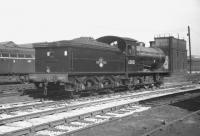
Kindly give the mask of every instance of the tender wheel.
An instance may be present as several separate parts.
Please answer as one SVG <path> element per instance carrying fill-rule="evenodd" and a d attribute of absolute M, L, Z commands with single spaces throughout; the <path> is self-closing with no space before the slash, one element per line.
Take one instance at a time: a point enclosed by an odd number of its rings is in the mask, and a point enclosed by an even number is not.
<path fill-rule="evenodd" d="M 128 85 L 128 89 L 131 91 L 135 90 L 135 86 L 133 85 Z"/>

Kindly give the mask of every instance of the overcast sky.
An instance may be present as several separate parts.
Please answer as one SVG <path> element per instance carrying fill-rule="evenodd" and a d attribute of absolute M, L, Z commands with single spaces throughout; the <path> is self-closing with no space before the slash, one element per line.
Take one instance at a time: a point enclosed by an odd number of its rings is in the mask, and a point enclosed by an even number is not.
<path fill-rule="evenodd" d="M 159 34 L 163 35 L 171 34 L 183 38 L 188 41 L 187 34 L 187 26 L 190 25 L 191 31 L 192 54 L 200 55 L 200 0 L 0 0 L 0 42 L 7 41 L 13 41 L 16 43 L 26 43 L 61 40 L 66 40 L 83 36 L 88 36 L 96 38 L 106 35 L 112 35 L 129 37 L 145 42 L 148 46 L 150 40 L 153 40 L 154 36 Z"/>

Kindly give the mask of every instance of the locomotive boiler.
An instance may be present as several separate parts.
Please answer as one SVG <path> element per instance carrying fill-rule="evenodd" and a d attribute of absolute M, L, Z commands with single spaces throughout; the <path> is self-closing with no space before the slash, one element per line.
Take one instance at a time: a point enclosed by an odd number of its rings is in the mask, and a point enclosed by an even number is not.
<path fill-rule="evenodd" d="M 35 69 L 36 73 L 30 75 L 29 77 L 31 82 L 35 83 L 36 87 L 44 88 L 45 90 L 49 89 L 53 86 L 58 86 L 63 88 L 66 92 L 70 92 L 70 94 L 78 94 L 84 92 L 91 92 L 89 93 L 97 92 L 101 90 L 118 90 L 121 88 L 134 88 L 138 86 L 142 86 L 149 87 L 160 85 L 162 81 L 162 77 L 168 74 L 168 70 L 163 66 L 166 62 L 165 55 L 161 49 L 157 48 L 150 48 L 144 47 L 142 43 L 130 38 L 119 37 L 115 36 L 105 36 L 97 39 L 96 40 L 92 38 L 84 37 L 71 40 L 52 42 L 47 42 L 34 44 L 35 50 Z"/>
<path fill-rule="evenodd" d="M 141 42 L 137 42 L 136 40 L 128 38 L 120 38 L 112 36 L 106 36 L 98 39 L 97 40 L 97 41 L 109 44 L 109 45 L 117 47 L 121 52 L 125 54 L 127 60 L 126 64 L 128 69 L 125 71 L 131 71 L 129 72 L 138 71 L 152 71 L 157 70 L 160 68 L 164 68 L 162 67 L 165 61 L 165 55 L 163 51 L 159 48 L 148 48 L 143 45 L 145 44 Z"/>

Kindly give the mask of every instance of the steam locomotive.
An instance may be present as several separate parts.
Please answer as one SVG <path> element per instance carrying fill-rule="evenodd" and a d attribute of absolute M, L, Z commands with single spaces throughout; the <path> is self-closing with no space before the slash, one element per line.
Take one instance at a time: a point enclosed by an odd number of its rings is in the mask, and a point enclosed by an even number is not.
<path fill-rule="evenodd" d="M 163 77 L 169 74 L 168 65 L 168 61 L 167 57 L 163 51 L 159 48 L 145 47 L 143 43 L 138 41 L 134 39 L 122 37 L 112 36 L 106 36 L 95 39 L 88 37 L 83 37 L 71 40 L 68 40 L 52 42 L 34 43 L 35 53 L 35 73 L 29 75 L 29 80 L 33 83 L 39 88 L 43 88 L 45 93 L 53 87 L 59 88 L 64 90 L 72 95 L 79 94 L 87 92 L 92 93 L 101 91 L 110 90 L 114 91 L 127 88 L 128 89 L 133 89 L 139 87 L 149 87 L 158 86 L 162 83 Z"/>

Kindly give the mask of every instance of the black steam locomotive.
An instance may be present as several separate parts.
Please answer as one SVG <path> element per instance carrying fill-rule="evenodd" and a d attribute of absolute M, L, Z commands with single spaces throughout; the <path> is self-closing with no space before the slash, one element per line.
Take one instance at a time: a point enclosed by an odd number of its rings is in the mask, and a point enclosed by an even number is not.
<path fill-rule="evenodd" d="M 146 87 L 159 86 L 162 82 L 163 77 L 169 73 L 168 68 L 168 59 L 166 59 L 166 56 L 163 51 L 159 48 L 148 48 L 142 43 L 130 38 L 119 37 L 115 36 L 107 36 L 96 39 L 85 37 L 69 40 L 53 42 L 49 42 L 39 43 L 34 44 L 35 50 L 35 69 L 36 73 L 30 74 L 29 78 L 36 86 L 45 90 L 49 89 L 55 86 L 73 94 L 79 94 L 83 92 L 89 92 L 91 93 L 104 90 L 118 90 L 121 88 L 127 88 L 132 89 L 141 86 Z"/>

